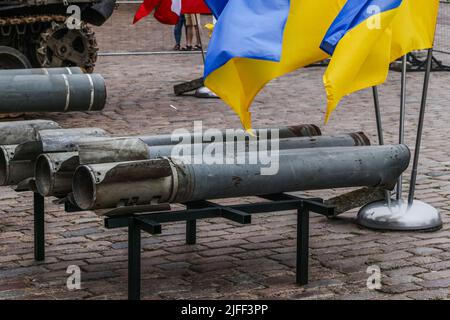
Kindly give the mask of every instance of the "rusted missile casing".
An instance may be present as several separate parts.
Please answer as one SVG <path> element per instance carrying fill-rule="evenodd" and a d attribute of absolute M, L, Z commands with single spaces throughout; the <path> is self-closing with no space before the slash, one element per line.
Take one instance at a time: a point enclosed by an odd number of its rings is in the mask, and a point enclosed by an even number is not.
<path fill-rule="evenodd" d="M 140 139 L 131 137 L 129 138 L 112 138 L 95 141 L 96 140 L 84 141 L 79 144 L 78 149 L 80 164 L 103 163 L 121 162 L 150 159 L 150 147 Z"/>
<path fill-rule="evenodd" d="M 407 168 L 410 158 L 410 150 L 404 145 L 388 146 L 302 149 L 280 153 L 278 160 L 274 160 L 278 166 L 278 171 L 272 175 L 261 175 L 263 165 L 257 164 L 226 165 L 220 164 L 192 164 L 176 158 L 167 158 L 152 160 L 80 166 L 75 172 L 73 182 L 73 196 L 79 208 L 96 210 L 119 206 L 155 204 L 160 203 L 182 203 L 201 200 L 227 198 L 286 192 L 335 188 L 372 186 L 393 189 L 399 175 Z"/>
<path fill-rule="evenodd" d="M 34 131 L 34 139 L 17 145 L 14 151 L 14 157 L 10 160 L 35 160 L 39 154 L 50 152 L 69 152 L 78 150 L 78 142 L 90 139 L 97 139 L 107 137 L 108 133 L 102 129 L 98 128 L 73 128 L 71 129 L 36 130 Z"/>
<path fill-rule="evenodd" d="M 0 145 L 17 145 L 26 142 L 31 141 L 35 141 L 36 137 L 35 134 L 35 130 L 54 129 L 59 129 L 61 128 L 59 124 L 53 121 L 47 120 L 27 120 L 25 121 L 16 121 L 0 122 Z"/>
<path fill-rule="evenodd" d="M 344 134 L 332 136 L 322 136 L 304 137 L 286 138 L 273 141 L 268 139 L 266 144 L 263 140 L 260 145 L 255 141 L 243 141 L 239 147 L 239 143 L 230 142 L 224 143 L 213 143 L 181 145 L 149 146 L 149 158 L 154 159 L 161 157 L 181 156 L 183 157 L 195 156 L 200 152 L 204 153 L 208 148 L 208 152 L 213 150 L 221 155 L 229 152 L 234 153 L 256 151 L 262 148 L 267 148 L 267 150 L 281 150 L 298 149 L 313 148 L 336 147 L 369 146 L 370 141 L 365 134 L 361 132 L 356 133 Z M 256 143 L 252 146 L 252 142 Z"/>
<path fill-rule="evenodd" d="M 186 144 L 205 143 L 209 143 L 212 141 L 205 138 L 205 132 L 200 133 L 189 133 L 177 135 L 165 134 L 160 135 L 142 136 L 138 137 L 147 144 L 152 146 L 171 145 L 182 143 Z M 300 137 L 307 137 L 320 136 L 321 132 L 320 128 L 312 124 L 302 124 L 293 126 L 276 128 L 260 129 L 255 129 L 254 132 L 257 137 L 260 136 L 263 131 L 269 133 L 276 130 L 278 131 L 278 138 L 282 139 Z M 233 131 L 233 137 L 238 139 L 246 137 L 248 139 L 252 138 L 243 130 Z M 221 130 L 217 132 L 221 137 L 221 141 L 225 141 L 227 134 L 226 130 Z"/>
<path fill-rule="evenodd" d="M 36 190 L 42 195 L 46 196 L 50 195 L 57 196 L 62 196 L 67 194 L 71 189 L 73 174 L 79 165 L 79 158 L 77 152 L 66 152 L 62 153 L 48 153 L 40 155 L 36 161 L 35 172 L 34 171 Z M 69 186 L 68 191 L 67 186 Z"/>
<path fill-rule="evenodd" d="M 17 146 L 15 145 L 4 145 L 0 147 L 0 185 L 14 185 L 27 178 L 33 176 L 34 172 L 33 168 L 33 164 L 29 161 L 25 160 L 15 161 L 11 161 L 14 157 L 14 153 Z"/>
<path fill-rule="evenodd" d="M 8 69 L 0 70 L 0 77 L 2 76 L 21 75 L 41 75 L 64 74 L 82 74 L 84 73 L 82 69 L 78 67 L 64 67 L 60 68 L 42 68 L 20 69 Z"/>
<path fill-rule="evenodd" d="M 127 161 L 149 159 L 148 153 L 154 154 L 153 158 L 170 155 L 169 150 L 176 144 L 171 139 L 171 135 L 146 135 L 131 137 L 108 137 L 103 130 L 99 133 L 93 132 L 81 132 L 79 129 L 64 129 L 61 131 L 39 131 L 36 140 L 41 141 L 42 146 L 42 152 L 50 152 L 73 151 L 80 149 L 80 158 L 83 163 L 98 163 Z M 294 138 L 310 137 L 309 143 L 305 140 L 299 144 L 307 144 L 311 146 L 322 146 L 327 138 L 321 139 L 317 142 L 314 138 L 321 135 L 320 129 L 314 125 L 298 125 L 300 126 L 284 127 L 279 130 L 279 137 L 280 141 L 292 139 L 282 143 L 281 148 L 282 150 L 284 145 L 297 147 Z M 356 133 L 351 136 L 341 137 L 337 145 L 365 145 L 369 143 L 367 137 L 362 133 Z M 338 138 L 333 138 L 328 142 L 332 145 Z M 148 147 L 152 148 L 155 147 L 153 152 L 148 151 Z M 163 142 L 168 142 L 168 145 L 160 145 Z M 76 132 L 80 132 L 80 138 L 77 137 Z M 242 137 L 247 136 L 242 130 Z M 197 135 L 192 135 L 192 142 Z M 71 130 L 75 131 L 75 134 L 71 134 Z M 276 130 L 274 129 L 260 129 L 263 130 Z M 204 143 L 206 146 L 209 142 Z M 193 147 L 197 148 L 194 143 Z M 161 150 L 157 147 L 161 146 Z"/>
<path fill-rule="evenodd" d="M 17 145 L 0 146 L 0 185 L 14 185 L 19 183 L 23 180 L 34 176 L 36 158 L 42 153 L 61 151 L 69 152 L 77 150 L 78 142 L 84 139 L 104 137 L 108 135 L 106 131 L 98 128 L 81 128 L 77 129 L 64 129 L 42 130 L 36 130 L 33 132 L 34 136 L 33 140 Z"/>
<path fill-rule="evenodd" d="M 170 202 L 172 194 L 173 187 L 177 185 L 175 180 L 177 176 L 173 170 L 172 164 L 167 160 L 149 160 L 145 161 L 139 161 L 119 163 L 111 163 L 79 166 L 73 178 L 74 194 L 74 199 L 77 205 L 84 209 L 99 209 L 120 207 L 124 206 L 156 204 Z"/>
<path fill-rule="evenodd" d="M 2 94 L 0 97 L 0 113 L 31 112 L 59 112 L 82 111 L 95 111 L 102 110 L 106 103 L 106 87 L 104 79 L 98 74 L 54 74 L 50 75 L 34 75 L 0 76 L 0 90 Z"/>
<path fill-rule="evenodd" d="M 139 139 L 126 138 L 120 139 L 106 138 L 101 140 L 91 139 L 85 140 L 79 144 L 80 149 L 79 152 L 64 152 L 48 153 L 40 155 L 37 159 L 34 173 L 37 192 L 44 196 L 62 196 L 66 195 L 72 191 L 72 178 L 76 169 L 80 164 L 89 163 L 101 163 L 129 161 L 149 159 L 148 146 Z"/>
<path fill-rule="evenodd" d="M 164 146 L 149 146 L 139 139 L 131 138 L 111 138 L 109 139 L 94 141 L 85 141 L 79 144 L 78 160 L 80 164 L 91 164 L 108 163 L 155 159 L 161 157 L 171 157 L 175 147 L 174 145 Z M 73 155 L 64 153 L 51 156 L 40 156 L 37 160 L 35 173 L 37 189 L 39 193 L 45 196 L 60 196 L 71 192 L 72 188 L 72 184 L 66 177 L 74 173 L 77 166 L 72 160 Z M 331 147 L 344 147 L 370 145 L 369 139 L 362 133 L 353 133 L 340 135 L 292 138 L 283 139 L 277 141 L 277 146 L 282 150 L 308 148 Z M 227 148 L 234 148 L 234 144 L 228 143 L 226 144 L 217 144 L 217 150 L 221 149 L 223 153 L 227 152 Z M 188 154 L 193 154 L 198 149 L 196 145 L 183 145 L 183 149 L 188 149 Z M 214 143 L 200 145 L 202 152 L 207 148 L 212 148 Z M 72 166 L 59 166 L 66 160 Z M 242 151 L 249 152 L 249 144 L 247 143 Z M 275 148 L 268 140 L 269 144 L 268 148 Z M 62 167 L 65 172 L 59 172 Z M 58 188 L 53 187 L 56 184 Z"/>
<path fill-rule="evenodd" d="M 108 137 L 103 131 L 98 134 L 94 132 L 81 132 L 80 129 L 63 129 L 63 131 L 48 131 L 44 130 L 37 133 L 37 137 L 31 140 L 41 141 L 42 149 L 40 153 L 51 152 L 73 151 L 78 150 L 80 144 L 84 145 L 80 154 L 83 163 L 99 163 L 127 161 L 148 159 L 148 145 L 154 149 L 150 154 L 154 154 L 153 158 L 170 155 L 170 149 L 177 143 L 171 140 L 171 135 L 145 135 L 130 137 Z M 320 129 L 314 125 L 297 125 L 299 126 L 284 127 L 277 129 L 261 129 L 255 131 L 258 133 L 262 130 L 279 130 L 279 140 L 292 139 L 300 137 L 311 137 L 309 144 L 312 146 L 316 145 L 320 146 L 324 144 L 325 139 L 316 142 L 314 138 L 321 135 Z M 349 145 L 366 145 L 368 140 L 363 133 L 355 133 L 353 138 L 356 142 L 359 138 L 363 141 L 355 144 L 351 141 Z M 238 137 L 247 137 L 247 144 L 251 138 L 243 131 L 235 136 Z M 193 133 L 187 141 L 196 141 L 199 137 Z M 284 143 L 288 145 L 295 143 L 291 140 Z M 80 136 L 78 139 L 75 133 L 79 132 Z M 167 145 L 160 144 L 167 141 Z M 205 145 L 211 142 L 204 141 Z M 226 135 L 225 130 L 221 134 Z M 342 144 L 347 145 L 347 141 Z M 76 132 L 72 135 L 71 131 Z M 204 140 L 201 136 L 200 141 Z M 349 137 L 343 138 L 348 140 Z M 193 147 L 197 148 L 194 143 Z M 283 149 L 283 145 L 279 148 Z M 161 145 L 161 149 L 157 148 Z"/>
<path fill-rule="evenodd" d="M 281 150 L 292 149 L 329 147 L 364 146 L 370 145 L 370 141 L 365 134 L 361 132 L 345 134 L 331 136 L 321 136 L 305 137 L 285 138 L 277 140 L 243 140 L 240 142 L 228 142 L 224 143 L 218 142 L 198 144 L 162 145 L 148 145 L 142 139 L 132 138 L 112 138 L 101 140 L 83 141 L 79 145 L 80 164 L 86 164 L 132 161 L 174 156 L 193 156 L 208 149 L 216 151 L 220 153 L 233 152 L 248 152 L 253 150 L 257 151 L 261 146 L 270 150 L 277 148 Z"/>
<path fill-rule="evenodd" d="M 100 128 L 90 127 L 86 128 L 75 128 L 55 130 L 42 130 L 36 131 L 36 140 L 39 141 L 42 147 L 42 153 L 51 152 L 59 152 L 66 151 L 64 152 L 77 151 L 78 149 L 78 144 L 83 141 L 91 139 L 106 138 L 110 135 L 104 130 Z"/>

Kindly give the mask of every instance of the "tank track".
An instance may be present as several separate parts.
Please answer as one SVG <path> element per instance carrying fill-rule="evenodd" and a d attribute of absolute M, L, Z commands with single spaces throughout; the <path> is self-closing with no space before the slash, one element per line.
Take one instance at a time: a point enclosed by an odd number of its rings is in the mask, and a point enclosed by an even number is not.
<path fill-rule="evenodd" d="M 0 45 L 5 45 L 13 47 L 24 53 L 35 67 L 50 67 L 55 66 L 46 62 L 46 59 L 38 58 L 46 53 L 43 52 L 45 45 L 44 41 L 48 38 L 48 34 L 53 30 L 61 30 L 66 20 L 66 15 L 49 14 L 47 15 L 39 15 L 0 17 Z M 96 63 L 98 47 L 95 38 L 95 34 L 87 24 L 83 22 L 80 31 L 81 34 L 85 39 L 86 44 L 88 44 L 86 55 L 82 60 L 75 64 L 72 63 L 64 66 L 78 66 L 86 70 L 86 72 L 92 72 Z M 10 43 L 4 43 L 5 39 L 9 39 Z"/>
<path fill-rule="evenodd" d="M 28 25 L 36 23 L 50 23 L 54 21 L 55 22 L 65 22 L 66 18 L 64 15 L 33 15 L 35 16 L 13 17 L 0 17 L 0 27 L 9 26 L 13 26 Z M 2 31 L 2 36 L 3 34 L 3 29 Z"/>

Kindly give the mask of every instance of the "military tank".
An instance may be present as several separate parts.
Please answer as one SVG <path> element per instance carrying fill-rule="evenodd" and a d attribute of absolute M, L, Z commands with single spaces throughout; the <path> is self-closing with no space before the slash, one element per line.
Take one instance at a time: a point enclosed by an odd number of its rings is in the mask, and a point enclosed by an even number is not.
<path fill-rule="evenodd" d="M 95 34 L 90 25 L 101 26 L 113 13 L 116 0 L 0 0 L 0 69 L 6 69 L 36 67 L 40 68 L 61 67 L 73 67 L 78 66 L 88 72 L 92 72 L 96 63 L 98 49 Z M 81 23 L 75 28 L 70 27 L 66 22 L 71 13 L 67 10 L 70 5 L 76 5 L 80 8 L 81 18 Z"/>

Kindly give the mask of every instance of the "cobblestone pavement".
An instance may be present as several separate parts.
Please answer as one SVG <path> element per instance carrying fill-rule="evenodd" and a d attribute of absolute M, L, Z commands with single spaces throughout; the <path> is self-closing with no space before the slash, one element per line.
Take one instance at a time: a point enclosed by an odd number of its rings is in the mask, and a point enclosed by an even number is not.
<path fill-rule="evenodd" d="M 443 214 L 444 228 L 434 233 L 389 233 L 369 231 L 354 224 L 355 210 L 332 221 L 316 214 L 311 218 L 310 285 L 301 288 L 294 284 L 296 218 L 294 212 L 274 213 L 254 217 L 253 225 L 243 226 L 219 219 L 198 222 L 198 245 L 190 246 L 184 245 L 184 225 L 180 223 L 166 225 L 161 236 L 147 236 L 143 237 L 142 290 L 144 299 L 230 298 L 247 299 L 261 298 L 289 299 L 450 299 L 450 140 L 448 104 L 450 100 L 450 73 L 435 73 L 432 77 L 416 197 L 435 205 Z M 101 219 L 91 212 L 65 213 L 62 206 L 53 204 L 50 198 L 46 200 L 47 260 L 41 263 L 33 261 L 33 241 L 32 194 L 16 193 L 9 187 L 1 187 L 0 192 L 0 299 L 125 299 L 127 290 L 127 235 L 125 230 L 105 230 Z M 239 126 L 237 116 L 219 100 L 199 100 L 192 97 L 175 97 L 171 91 L 174 84 L 201 76 L 201 58 L 197 55 L 131 57 L 101 57 L 96 71 L 104 75 L 109 86 L 109 100 L 104 113 L 40 114 L 29 115 L 26 119 L 46 118 L 54 120 L 66 127 L 98 126 L 114 134 L 163 133 L 178 128 L 192 128 L 194 120 L 202 120 L 207 127 L 225 128 Z M 321 83 L 322 68 L 310 68 L 295 72 L 270 83 L 257 98 L 253 108 L 255 127 L 312 123 L 321 125 L 325 135 L 337 132 L 364 131 L 376 143 L 376 131 L 370 89 L 345 98 L 327 126 L 323 126 L 325 98 Z M 383 117 L 387 142 L 396 142 L 398 132 L 399 73 L 391 73 L 387 82 L 380 89 Z M 419 73 L 408 74 L 407 120 L 406 125 L 407 143 L 413 147 L 423 75 Z M 77 264 L 82 270 L 82 290 L 70 291 L 66 288 L 66 267 Z M 367 289 L 367 267 L 378 264 L 383 274 L 382 289 L 375 291 Z M 307 194 L 326 198 L 342 192 L 342 190 L 328 190 Z M 253 198 L 223 200 L 222 203 L 251 202 Z"/>

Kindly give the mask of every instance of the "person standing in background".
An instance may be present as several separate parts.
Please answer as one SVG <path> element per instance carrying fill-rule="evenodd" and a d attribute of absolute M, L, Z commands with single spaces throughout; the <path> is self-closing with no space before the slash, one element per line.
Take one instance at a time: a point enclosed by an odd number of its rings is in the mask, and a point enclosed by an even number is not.
<path fill-rule="evenodd" d="M 183 28 L 185 25 L 186 20 L 184 15 L 181 15 L 177 24 L 175 25 L 174 30 L 174 35 L 176 43 L 176 44 L 173 49 L 174 51 L 178 51 L 181 50 L 181 41 Z"/>
<path fill-rule="evenodd" d="M 200 24 L 200 14 L 185 14 L 186 34 L 187 41 L 186 45 L 187 46 L 181 50 L 184 51 L 194 51 L 200 50 L 202 49 L 201 44 L 201 39 L 199 39 L 200 35 L 200 29 L 196 30 Z M 194 34 L 196 38 L 196 44 L 193 48 L 193 44 Z"/>

